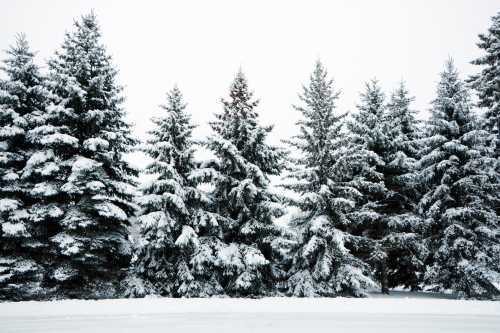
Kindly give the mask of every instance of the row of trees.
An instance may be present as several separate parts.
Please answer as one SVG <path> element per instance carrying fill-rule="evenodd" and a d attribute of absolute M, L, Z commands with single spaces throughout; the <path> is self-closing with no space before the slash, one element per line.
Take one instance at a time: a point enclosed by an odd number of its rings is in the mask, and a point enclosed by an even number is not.
<path fill-rule="evenodd" d="M 67 33 L 61 49 L 48 63 L 48 74 L 42 74 L 23 35 L 9 51 L 3 68 L 8 77 L 0 82 L 0 299 L 38 299 L 54 297 L 101 297 L 158 295 L 180 297 L 288 295 L 297 296 L 363 296 L 368 289 L 378 286 L 385 292 L 396 286 L 418 289 L 451 290 L 467 297 L 490 297 L 500 295 L 500 190 L 500 88 L 500 14 L 493 18 L 493 25 L 478 45 L 485 55 L 474 62 L 483 69 L 467 83 L 461 80 L 451 60 L 442 71 L 429 121 L 418 122 L 411 107 L 412 97 L 402 82 L 387 101 L 377 81 L 370 81 L 361 96 L 357 112 L 351 115 L 338 113 L 335 107 L 339 94 L 323 65 L 318 61 L 295 109 L 302 114 L 298 135 L 286 141 L 289 150 L 267 144 L 266 139 L 273 127 L 260 125 L 256 101 L 242 72 L 237 72 L 222 110 L 210 124 L 213 134 L 199 143 L 191 136 L 194 128 L 180 90 L 176 87 L 168 93 L 161 117 L 153 119 L 154 127 L 146 144 L 139 145 L 124 118 L 122 88 L 115 82 L 117 72 L 100 41 L 100 31 L 93 13 L 75 22 L 75 30 Z M 137 190 L 136 171 L 122 157 L 138 146 L 153 160 L 144 170 L 155 178 Z M 288 206 L 298 207 L 287 228 L 276 225 L 273 220 L 285 214 Z M 469 85 L 476 90 L 485 115 L 478 115 L 472 107 Z M 195 158 L 199 144 L 212 151 L 213 158 L 201 161 Z M 272 175 L 282 175 L 284 195 L 269 184 Z M 139 225 L 139 237 L 131 238 L 130 224 Z"/>

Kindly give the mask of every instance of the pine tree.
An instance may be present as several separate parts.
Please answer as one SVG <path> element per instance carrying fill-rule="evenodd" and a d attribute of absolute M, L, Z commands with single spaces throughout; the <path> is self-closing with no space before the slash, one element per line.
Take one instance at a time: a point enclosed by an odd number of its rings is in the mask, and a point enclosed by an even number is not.
<path fill-rule="evenodd" d="M 356 187 L 362 194 L 358 207 L 349 217 L 354 221 L 350 230 L 352 234 L 365 238 L 364 246 L 357 248 L 354 253 L 370 263 L 383 292 L 388 293 L 390 288 L 403 285 L 413 290 L 418 289 L 424 266 L 423 260 L 426 252 L 419 235 L 422 222 L 415 213 L 415 204 L 418 194 L 415 189 L 414 180 L 411 176 L 418 150 L 416 139 L 419 134 L 414 114 L 409 107 L 411 101 L 408 92 L 403 84 L 394 92 L 388 104 L 384 103 L 385 97 L 377 81 L 373 80 L 366 85 L 366 90 L 361 96 L 361 102 L 358 106 L 359 111 L 348 125 L 351 133 L 350 143 L 360 158 L 352 166 L 358 181 Z"/>
<path fill-rule="evenodd" d="M 364 239 L 363 245 L 352 250 L 354 254 L 373 265 L 375 275 L 380 283 L 383 292 L 388 292 L 387 277 L 387 263 L 388 257 L 386 249 L 382 247 L 380 240 L 386 235 L 386 226 L 383 220 L 387 214 L 387 199 L 389 192 L 385 184 L 386 162 L 384 158 L 389 148 L 390 138 L 387 132 L 385 96 L 381 89 L 377 80 L 366 83 L 366 91 L 361 94 L 361 101 L 357 106 L 358 112 L 352 115 L 352 119 L 348 123 L 348 128 L 350 133 L 349 142 L 352 151 L 351 155 L 357 156 L 355 162 L 351 164 L 352 172 L 356 181 L 355 188 L 362 194 L 357 202 L 358 206 L 350 215 L 352 223 L 349 227 L 349 232 Z"/>
<path fill-rule="evenodd" d="M 50 180 L 42 177 L 32 190 L 40 197 L 38 205 L 41 214 L 48 214 L 56 218 L 49 232 L 50 240 L 53 247 L 54 257 L 50 273 L 51 282 L 59 295 L 67 297 L 105 297 L 114 295 L 115 285 L 120 279 L 129 262 L 131 253 L 127 229 L 129 217 L 134 213 L 136 207 L 132 204 L 136 172 L 122 157 L 137 143 L 130 135 L 130 127 L 124 120 L 125 112 L 121 105 L 123 101 L 122 89 L 116 82 L 117 71 L 100 40 L 100 31 L 95 15 L 91 13 L 74 22 L 75 30 L 66 34 L 62 47 L 49 62 L 49 84 L 54 97 L 48 109 L 47 124 L 35 129 L 32 134 L 36 142 L 44 148 L 33 161 L 25 173 L 34 177 L 38 173 L 50 176 Z"/>
<path fill-rule="evenodd" d="M 17 35 L 16 44 L 7 51 L 8 55 L 2 68 L 6 75 L 6 79 L 0 82 L 0 299 L 17 300 L 37 299 L 45 296 L 46 291 L 43 287 L 47 257 L 46 221 L 36 219 L 29 206 L 36 200 L 30 193 L 30 183 L 23 178 L 22 171 L 35 153 L 30 142 L 29 133 L 39 122 L 43 121 L 43 113 L 48 101 L 48 92 L 45 86 L 45 80 L 34 60 L 34 54 L 30 49 L 25 35 Z"/>
<path fill-rule="evenodd" d="M 273 219 L 282 215 L 284 211 L 277 195 L 272 193 L 269 188 L 269 176 L 280 174 L 284 152 L 279 149 L 266 143 L 267 134 L 272 130 L 272 126 L 263 127 L 259 124 L 256 109 L 258 101 L 253 99 L 253 93 L 249 91 L 247 79 L 240 70 L 231 84 L 229 100 L 223 100 L 224 111 L 216 116 L 216 120 L 210 124 L 215 134 L 208 138 L 206 145 L 215 154 L 215 160 L 206 162 L 205 169 L 199 170 L 198 174 L 203 174 L 206 179 L 211 181 L 213 188 L 211 195 L 214 201 L 215 211 L 222 218 L 219 225 L 224 247 L 218 251 L 217 262 L 221 284 L 226 294 L 243 296 L 269 294 L 274 287 L 273 263 L 276 253 L 273 243 L 280 234 L 279 228 L 273 223 Z"/>
<path fill-rule="evenodd" d="M 353 185 L 353 177 L 351 179 L 349 151 L 346 151 L 346 135 L 342 132 L 345 114 L 335 115 L 336 101 L 340 93 L 334 90 L 333 81 L 327 78 L 327 72 L 319 60 L 317 61 L 308 86 L 304 86 L 300 99 L 303 104 L 294 108 L 304 116 L 297 124 L 301 133 L 287 142 L 301 154 L 292 161 L 296 166 L 292 170 L 284 187 L 295 192 L 297 198 L 291 200 L 291 204 L 299 208 L 301 212 L 291 220 L 291 225 L 297 234 L 297 239 L 290 249 L 291 259 L 290 276 L 288 280 L 288 294 L 301 297 L 347 295 L 361 296 L 365 294 L 365 289 L 375 284 L 369 275 L 367 265 L 351 253 L 346 244 L 357 240 L 345 231 L 351 223 L 347 215 L 352 212 L 361 194 Z"/>
<path fill-rule="evenodd" d="M 415 169 L 415 162 L 418 157 L 420 132 L 419 123 L 415 117 L 416 112 L 410 109 L 410 105 L 414 98 L 410 96 L 403 81 L 399 86 L 393 93 L 386 109 L 383 122 L 384 130 L 389 139 L 381 156 L 385 164 L 383 169 L 385 185 L 388 191 L 384 200 L 384 205 L 382 221 L 385 235 L 381 240 L 381 244 L 387 254 L 387 287 L 392 288 L 399 286 L 409 287 L 413 290 L 419 289 L 424 268 L 424 259 L 426 255 L 426 250 L 423 246 L 420 235 L 423 221 L 416 215 L 416 207 L 419 197 L 419 192 L 412 175 Z"/>
<path fill-rule="evenodd" d="M 146 167 L 146 173 L 157 176 L 143 188 L 143 195 L 139 200 L 143 212 L 139 219 L 141 226 L 141 238 L 135 266 L 139 275 L 154 287 L 153 292 L 164 296 L 187 297 L 205 297 L 223 293 L 214 270 L 215 263 L 214 256 L 222 246 L 219 236 L 218 216 L 207 211 L 211 203 L 210 197 L 197 188 L 196 177 L 190 177 L 198 171 L 198 166 L 194 159 L 195 150 L 192 135 L 193 128 L 179 89 L 175 87 L 167 95 L 167 104 L 162 106 L 164 113 L 160 118 L 153 119 L 156 128 L 150 132 L 151 138 L 143 150 L 154 161 Z"/>
<path fill-rule="evenodd" d="M 496 16 L 492 17 L 492 23 L 486 34 L 480 34 L 479 37 L 480 40 L 477 46 L 486 53 L 471 63 L 481 66 L 482 69 L 480 73 L 471 77 L 470 80 L 478 95 L 479 99 L 478 106 L 486 109 L 485 118 L 485 129 L 494 135 L 495 155 L 498 159 L 500 156 L 500 87 L 499 83 L 500 79 L 500 11 Z"/>
<path fill-rule="evenodd" d="M 494 283 L 500 272 L 500 248 L 498 238 L 498 218 L 494 208 L 498 203 L 496 197 L 499 187 L 494 170 L 497 165 L 496 159 L 491 157 L 493 152 L 488 142 L 489 137 L 487 132 L 480 129 L 479 123 L 470 106 L 469 94 L 451 60 L 446 65 L 437 88 L 437 96 L 433 103 L 425 146 L 419 164 L 419 175 L 421 180 L 428 188 L 419 205 L 420 212 L 426 219 L 426 240 L 430 253 L 426 275 L 426 283 L 435 285 L 441 289 L 450 289 L 466 297 L 490 297 L 500 293 Z"/>

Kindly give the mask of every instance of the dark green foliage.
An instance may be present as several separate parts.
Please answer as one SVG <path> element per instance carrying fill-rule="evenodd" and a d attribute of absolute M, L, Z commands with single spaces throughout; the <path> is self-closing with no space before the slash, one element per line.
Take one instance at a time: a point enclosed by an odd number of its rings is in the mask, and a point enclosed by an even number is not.
<path fill-rule="evenodd" d="M 143 195 L 138 199 L 142 210 L 139 220 L 141 224 L 141 233 L 136 260 L 134 264 L 134 271 L 152 287 L 149 292 L 165 296 L 184 297 L 205 297 L 224 293 L 214 270 L 215 263 L 214 256 L 221 245 L 220 234 L 218 226 L 218 215 L 210 213 L 206 209 L 211 207 L 211 200 L 204 192 L 197 188 L 197 178 L 198 166 L 194 159 L 194 143 L 192 137 L 193 126 L 189 116 L 185 111 L 185 107 L 180 90 L 176 87 L 167 94 L 167 104 L 162 107 L 164 114 L 159 118 L 152 119 L 156 128 L 150 132 L 151 137 L 143 151 L 154 160 L 146 167 L 146 173 L 157 176 L 143 188 Z"/>
<path fill-rule="evenodd" d="M 221 218 L 219 224 L 220 232 L 224 246 L 219 250 L 216 262 L 220 273 L 221 284 L 226 294 L 235 296 L 264 295 L 274 291 L 275 277 L 273 273 L 273 258 L 277 254 L 273 245 L 280 233 L 279 228 L 273 223 L 273 219 L 283 214 L 283 208 L 278 197 L 269 190 L 269 176 L 280 174 L 284 152 L 266 143 L 267 134 L 272 130 L 272 126 L 262 127 L 258 121 L 258 115 L 255 109 L 258 104 L 249 90 L 246 78 L 240 70 L 231 85 L 229 100 L 223 100 L 224 111 L 216 116 L 216 121 L 210 123 L 215 135 L 209 137 L 206 143 L 207 147 L 214 153 L 215 159 L 206 163 L 206 168 L 199 171 L 198 176 L 211 182 L 213 189 L 210 194 L 215 206 L 215 211 Z"/>
<path fill-rule="evenodd" d="M 363 194 L 358 203 L 359 208 L 350 215 L 354 222 L 349 232 L 366 239 L 365 245 L 354 250 L 357 254 L 372 265 L 383 292 L 388 292 L 388 288 L 402 285 L 417 290 L 422 273 L 425 254 L 418 232 L 422 221 L 414 214 L 417 195 L 414 189 L 414 183 L 408 175 L 413 169 L 417 150 L 416 141 L 418 134 L 415 118 L 409 107 L 411 100 L 403 84 L 394 92 L 389 103 L 385 104 L 385 98 L 377 81 L 373 80 L 366 85 L 366 92 L 361 95 L 361 102 L 358 106 L 359 112 L 353 115 L 353 119 L 349 124 L 351 135 L 350 143 L 360 157 L 354 167 L 355 173 L 360 178 L 356 188 Z"/>
<path fill-rule="evenodd" d="M 303 105 L 295 107 L 304 117 L 299 122 L 300 134 L 288 141 L 292 148 L 297 149 L 300 155 L 291 161 L 295 164 L 284 187 L 295 192 L 291 204 L 299 208 L 301 212 L 292 219 L 291 224 L 297 236 L 290 249 L 290 264 L 287 294 L 304 297 L 311 296 L 364 295 L 366 288 L 374 284 L 368 273 L 368 266 L 358 258 L 354 256 L 346 246 L 352 243 L 357 244 L 358 239 L 346 232 L 352 222 L 347 216 L 354 211 L 361 194 L 355 187 L 356 180 L 352 176 L 351 164 L 356 157 L 350 154 L 353 152 L 346 148 L 347 144 L 346 136 L 342 131 L 344 115 L 335 115 L 335 104 L 339 94 L 334 90 L 332 81 L 327 78 L 327 71 L 318 60 L 311 76 L 309 85 L 303 87 L 303 92 L 300 96 Z"/>
<path fill-rule="evenodd" d="M 428 131 L 419 165 L 419 178 L 428 187 L 419 204 L 420 213 L 425 217 L 426 227 L 426 243 L 430 253 L 427 264 L 426 283 L 435 285 L 440 289 L 450 289 L 466 297 L 491 297 L 500 294 L 495 284 L 500 272 L 500 246 L 498 238 L 499 226 L 495 208 L 498 204 L 497 195 L 499 188 L 498 179 L 494 171 L 498 162 L 493 156 L 489 133 L 481 129 L 477 118 L 471 110 L 469 94 L 450 59 L 447 64 L 437 88 L 437 96 L 433 103 L 431 118 L 428 124 Z"/>
<path fill-rule="evenodd" d="M 50 228 L 49 237 L 54 252 L 50 273 L 50 282 L 56 289 L 56 294 L 65 297 L 109 297 L 114 295 L 116 286 L 129 264 L 131 253 L 127 229 L 129 217 L 134 214 L 135 207 L 132 203 L 137 172 L 123 160 L 123 155 L 129 152 L 136 141 L 130 134 L 130 127 L 124 120 L 122 89 L 116 82 L 117 71 L 112 65 L 111 60 L 100 40 L 100 32 L 95 15 L 91 13 L 76 21 L 74 31 L 67 33 L 61 48 L 49 62 L 49 85 L 53 95 L 53 102 L 48 109 L 47 124 L 34 130 L 35 141 L 44 149 L 43 156 L 29 170 L 34 178 L 38 172 L 43 176 L 35 186 L 39 199 L 37 208 L 45 214 L 56 212 L 57 219 Z"/>
<path fill-rule="evenodd" d="M 32 185 L 23 173 L 23 169 L 30 164 L 31 158 L 36 152 L 30 140 L 30 131 L 43 121 L 44 110 L 48 102 L 48 92 L 38 66 L 34 62 L 34 56 L 24 35 L 18 35 L 15 45 L 9 48 L 7 57 L 2 68 L 6 75 L 6 79 L 0 82 L 0 299 L 17 300 L 39 299 L 46 296 L 44 285 L 45 271 L 48 258 L 47 225 L 48 220 L 38 218 L 30 207 L 38 200 L 31 192 Z"/>

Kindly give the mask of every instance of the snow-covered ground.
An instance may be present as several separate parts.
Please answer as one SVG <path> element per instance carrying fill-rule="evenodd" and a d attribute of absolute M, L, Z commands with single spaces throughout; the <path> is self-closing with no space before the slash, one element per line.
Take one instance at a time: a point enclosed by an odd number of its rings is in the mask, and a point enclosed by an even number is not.
<path fill-rule="evenodd" d="M 158 332 L 206 333 L 211 332 L 223 333 L 268 332 L 304 333 L 331 332 L 367 333 L 372 332 L 397 333 L 464 332 L 500 332 L 500 302 L 480 301 L 465 301 L 413 296 L 407 297 L 400 293 L 388 298 L 379 296 L 365 299 L 339 298 L 331 299 L 322 298 L 312 299 L 284 298 L 246 299 L 176 299 L 158 298 L 92 301 L 76 301 L 0 303 L 0 333 L 21 332 L 71 332 L 114 333 L 139 332 L 143 333 Z"/>

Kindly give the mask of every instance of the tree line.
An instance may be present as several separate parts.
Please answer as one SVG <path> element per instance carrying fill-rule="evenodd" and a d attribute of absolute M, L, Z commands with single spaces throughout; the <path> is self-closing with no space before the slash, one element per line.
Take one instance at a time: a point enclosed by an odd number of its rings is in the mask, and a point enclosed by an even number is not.
<path fill-rule="evenodd" d="M 490 29 L 478 38 L 482 56 L 472 62 L 480 68 L 479 73 L 463 80 L 451 59 L 447 61 L 440 76 L 428 121 L 419 121 L 411 105 L 413 98 L 403 82 L 387 97 L 376 80 L 368 81 L 353 114 L 337 112 L 338 90 L 322 63 L 318 60 L 294 107 L 301 115 L 296 136 L 283 141 L 283 147 L 270 145 L 266 138 L 273 128 L 259 123 L 258 103 L 241 69 L 235 76 L 221 110 L 209 124 L 213 133 L 202 141 L 193 139 L 194 126 L 179 87 L 170 90 L 146 142 L 135 139 L 125 118 L 122 87 L 116 82 L 117 71 L 101 40 L 100 27 L 92 12 L 75 21 L 73 30 L 66 34 L 61 47 L 48 62 L 48 71 L 41 72 L 25 36 L 19 34 L 2 65 L 6 77 L 0 81 L 0 300 L 82 298 L 141 297 L 151 294 L 174 297 L 337 296 L 363 297 L 375 287 L 387 293 L 392 288 L 452 292 L 464 298 L 491 298 L 500 296 L 500 13 L 493 17 Z M 136 170 L 123 157 L 138 148 L 152 159 L 144 170 Z M 291 206 L 297 208 L 286 228 L 275 223 Z M 199 160 L 196 150 L 201 146 L 212 152 L 212 158 Z M 140 171 L 152 175 L 154 180 L 140 185 L 136 182 Z M 281 176 L 280 190 L 270 183 L 270 176 Z M 473 92 L 479 103 L 472 103 Z"/>

